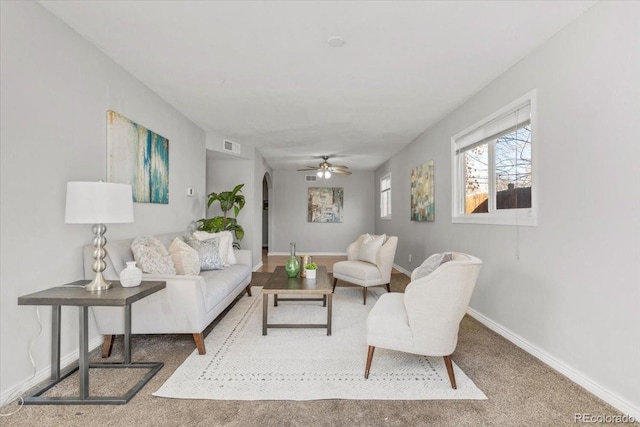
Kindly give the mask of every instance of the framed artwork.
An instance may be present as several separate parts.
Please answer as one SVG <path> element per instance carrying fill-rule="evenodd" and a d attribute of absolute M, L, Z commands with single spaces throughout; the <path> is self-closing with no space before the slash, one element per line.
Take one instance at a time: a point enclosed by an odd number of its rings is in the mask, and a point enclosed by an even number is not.
<path fill-rule="evenodd" d="M 112 182 L 132 184 L 133 202 L 168 204 L 169 190 L 169 140 L 113 111 L 107 111 L 107 157 L 108 181 Z"/>
<path fill-rule="evenodd" d="M 308 187 L 308 222 L 323 223 L 343 223 L 343 187 Z"/>
<path fill-rule="evenodd" d="M 432 222 L 435 220 L 434 213 L 434 161 L 428 161 L 412 170 L 410 179 L 411 187 L 410 191 L 411 197 L 411 221 L 427 221 Z"/>

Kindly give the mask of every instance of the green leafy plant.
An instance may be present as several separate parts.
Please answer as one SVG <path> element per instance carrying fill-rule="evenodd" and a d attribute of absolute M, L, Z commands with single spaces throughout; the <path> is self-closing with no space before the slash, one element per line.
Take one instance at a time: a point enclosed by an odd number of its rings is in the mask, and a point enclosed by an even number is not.
<path fill-rule="evenodd" d="M 203 218 L 196 221 L 199 223 L 198 230 L 206 231 L 212 233 L 224 231 L 233 231 L 237 240 L 241 240 L 244 235 L 244 230 L 242 226 L 238 224 L 236 217 L 245 205 L 245 197 L 241 194 L 241 190 L 244 184 L 239 184 L 231 191 L 226 191 L 219 193 L 212 192 L 208 196 L 208 202 L 207 206 L 209 207 L 215 202 L 219 202 L 223 215 L 210 218 Z M 228 217 L 228 212 L 233 209 L 234 217 Z"/>
<path fill-rule="evenodd" d="M 318 266 L 317 265 L 316 263 L 312 262 L 311 263 L 307 263 L 305 266 L 305 269 L 310 270 L 316 270 Z"/>

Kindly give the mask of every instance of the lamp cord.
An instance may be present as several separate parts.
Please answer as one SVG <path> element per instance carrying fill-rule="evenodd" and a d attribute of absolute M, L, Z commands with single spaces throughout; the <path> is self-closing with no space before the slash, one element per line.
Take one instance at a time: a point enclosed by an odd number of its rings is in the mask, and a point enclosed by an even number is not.
<path fill-rule="evenodd" d="M 41 334 L 43 329 L 39 311 L 39 307 L 36 306 L 36 315 L 39 329 L 35 337 L 31 339 L 28 349 L 28 356 L 32 366 L 32 373 L 31 377 L 26 380 L 24 384 L 25 384 L 34 379 L 36 375 L 36 364 L 32 352 L 33 345 L 35 344 L 36 340 Z M 8 400 L 7 405 L 16 400 L 18 401 L 18 408 L 11 412 L 7 413 L 0 413 L 0 417 L 7 417 L 15 414 L 21 410 L 24 405 L 24 399 L 21 394 L 20 388 L 12 394 Z"/>

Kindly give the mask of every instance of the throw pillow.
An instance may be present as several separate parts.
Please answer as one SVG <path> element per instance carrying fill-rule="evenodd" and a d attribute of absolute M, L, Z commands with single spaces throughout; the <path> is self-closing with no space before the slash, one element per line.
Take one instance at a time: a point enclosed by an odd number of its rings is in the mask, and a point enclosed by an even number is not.
<path fill-rule="evenodd" d="M 178 275 L 198 275 L 200 272 L 200 261 L 198 252 L 190 246 L 180 237 L 176 237 L 171 244 L 168 251 L 170 255 Z"/>
<path fill-rule="evenodd" d="M 220 240 L 218 236 L 213 238 L 202 241 L 195 239 L 190 239 L 186 240 L 187 244 L 198 252 L 200 263 L 200 270 L 202 271 L 223 269 L 223 265 L 219 250 Z"/>
<path fill-rule="evenodd" d="M 452 254 L 449 252 L 445 253 L 437 253 L 432 255 L 425 260 L 416 270 L 412 280 L 416 280 L 426 276 L 430 274 L 441 265 L 447 262 L 452 260 Z"/>
<path fill-rule="evenodd" d="M 381 247 L 385 241 L 386 235 L 372 236 L 367 234 L 361 243 L 358 253 L 358 260 L 376 264 L 376 255 L 378 251 Z"/>
<path fill-rule="evenodd" d="M 197 240 L 204 241 L 215 238 L 216 237 L 220 238 L 220 255 L 224 266 L 226 267 L 237 263 L 233 249 L 233 234 L 229 231 L 224 231 L 216 233 L 211 233 L 203 231 L 197 231 L 192 234 Z"/>
<path fill-rule="evenodd" d="M 144 273 L 155 274 L 175 275 L 176 271 L 171 258 L 167 250 L 162 243 L 154 237 L 139 237 L 134 240 L 131 245 L 131 250 L 134 256 L 134 259 L 139 267 Z"/>

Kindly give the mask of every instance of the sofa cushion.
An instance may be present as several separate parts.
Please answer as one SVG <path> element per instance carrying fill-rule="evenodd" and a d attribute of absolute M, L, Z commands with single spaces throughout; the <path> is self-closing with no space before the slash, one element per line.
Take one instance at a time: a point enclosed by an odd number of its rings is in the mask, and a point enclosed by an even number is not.
<path fill-rule="evenodd" d="M 131 250 L 135 260 L 140 268 L 144 273 L 155 274 L 162 274 L 175 275 L 176 273 L 172 260 L 164 245 L 157 239 L 153 237 L 138 237 L 131 244 Z"/>
<path fill-rule="evenodd" d="M 437 253 L 432 255 L 425 260 L 420 266 L 416 268 L 415 274 L 413 276 L 413 280 L 417 280 L 430 274 L 442 264 L 452 260 L 452 254 L 449 252 L 445 253 Z"/>
<path fill-rule="evenodd" d="M 171 257 L 178 275 L 196 275 L 200 273 L 200 261 L 198 252 L 190 246 L 180 237 L 176 237 L 171 244 L 168 251 Z"/>
<path fill-rule="evenodd" d="M 233 265 L 237 263 L 233 249 L 233 234 L 229 231 L 224 231 L 216 233 L 211 233 L 204 231 L 195 231 L 192 236 L 198 240 L 203 241 L 211 239 L 217 237 L 220 239 L 220 254 L 223 264 L 223 266 L 228 267 L 229 265 Z"/>
<path fill-rule="evenodd" d="M 244 265 L 237 264 L 221 270 L 209 271 L 201 271 L 200 276 L 205 280 L 205 285 L 203 289 L 205 308 L 209 310 L 213 309 L 216 305 L 222 301 L 237 288 L 238 284 L 243 282 L 251 273 L 251 267 Z"/>
<path fill-rule="evenodd" d="M 382 246 L 384 242 L 386 236 L 384 235 L 374 236 L 367 234 L 360 244 L 358 252 L 358 260 L 376 264 L 376 256 L 378 251 Z"/>
<path fill-rule="evenodd" d="M 187 239 L 186 243 L 198 252 L 200 263 L 200 271 L 215 270 L 223 269 L 223 263 L 220 254 L 220 239 L 216 237 L 214 238 L 202 241 L 195 239 Z"/>

